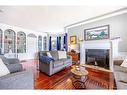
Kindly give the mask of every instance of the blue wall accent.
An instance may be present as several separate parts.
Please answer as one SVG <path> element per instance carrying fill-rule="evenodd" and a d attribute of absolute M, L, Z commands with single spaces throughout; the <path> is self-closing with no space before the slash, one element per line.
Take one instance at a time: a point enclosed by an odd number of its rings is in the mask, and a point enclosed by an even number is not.
<path fill-rule="evenodd" d="M 68 50 L 67 41 L 67 33 L 65 33 L 64 40 L 64 47 L 66 51 Z"/>
<path fill-rule="evenodd" d="M 67 40 L 67 33 L 65 33 L 65 47 L 66 51 L 68 51 Z"/>
<path fill-rule="evenodd" d="M 61 37 L 57 37 L 57 50 L 61 50 Z"/>
<path fill-rule="evenodd" d="M 65 35 L 64 38 L 64 43 L 62 44 L 65 44 Z"/>
<path fill-rule="evenodd" d="M 57 50 L 59 50 L 59 38 L 57 36 Z"/>
<path fill-rule="evenodd" d="M 61 50 L 61 37 L 59 37 L 59 50 Z"/>
<path fill-rule="evenodd" d="M 51 36 L 49 38 L 49 51 L 53 50 L 52 49 L 52 47 Z"/>

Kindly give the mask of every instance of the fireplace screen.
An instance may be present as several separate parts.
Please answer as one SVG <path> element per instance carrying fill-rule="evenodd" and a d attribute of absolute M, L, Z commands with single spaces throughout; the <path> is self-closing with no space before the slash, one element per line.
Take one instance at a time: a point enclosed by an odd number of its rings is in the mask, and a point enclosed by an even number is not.
<path fill-rule="evenodd" d="M 86 58 L 86 64 L 91 65 L 99 66 L 106 69 L 109 69 L 109 49 L 86 49 L 86 54 L 85 52 L 86 56 L 85 54 Z"/>

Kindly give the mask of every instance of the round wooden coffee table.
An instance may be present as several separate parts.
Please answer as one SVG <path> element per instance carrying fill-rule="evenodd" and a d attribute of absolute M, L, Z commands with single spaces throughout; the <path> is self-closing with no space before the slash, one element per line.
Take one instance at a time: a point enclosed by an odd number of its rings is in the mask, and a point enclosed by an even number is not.
<path fill-rule="evenodd" d="M 71 67 L 73 68 L 71 70 L 72 76 L 72 82 L 73 86 L 77 89 L 82 89 L 86 88 L 85 84 L 87 80 L 88 76 L 86 75 L 88 75 L 88 71 L 86 70 L 85 69 L 85 68 L 79 65 L 75 65 Z"/>

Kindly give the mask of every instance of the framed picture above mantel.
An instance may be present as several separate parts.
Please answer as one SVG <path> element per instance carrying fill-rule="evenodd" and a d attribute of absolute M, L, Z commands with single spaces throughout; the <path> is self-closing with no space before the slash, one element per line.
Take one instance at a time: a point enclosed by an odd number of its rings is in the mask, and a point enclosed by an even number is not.
<path fill-rule="evenodd" d="M 110 29 L 109 31 L 109 25 L 103 25 L 105 26 L 101 26 L 87 29 L 84 30 L 84 38 L 86 41 L 89 40 L 98 40 L 109 39 L 110 37 L 110 31 L 109 33 Z"/>

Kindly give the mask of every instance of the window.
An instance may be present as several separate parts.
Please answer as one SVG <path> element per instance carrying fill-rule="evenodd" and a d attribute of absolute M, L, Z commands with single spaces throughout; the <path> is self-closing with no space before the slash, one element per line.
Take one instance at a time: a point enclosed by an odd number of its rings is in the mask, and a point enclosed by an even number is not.
<path fill-rule="evenodd" d="M 17 33 L 17 53 L 26 53 L 26 34 L 23 32 L 21 31 Z"/>
<path fill-rule="evenodd" d="M 4 35 L 4 53 L 15 53 L 15 37 L 16 39 L 15 35 L 16 35 L 14 31 L 10 29 L 6 29 L 8 30 L 5 30 Z"/>
<path fill-rule="evenodd" d="M 42 36 L 38 36 L 38 51 L 42 51 Z"/>
<path fill-rule="evenodd" d="M 53 52 L 55 50 L 57 50 L 57 37 L 53 37 L 55 38 L 52 38 L 52 48 Z"/>

